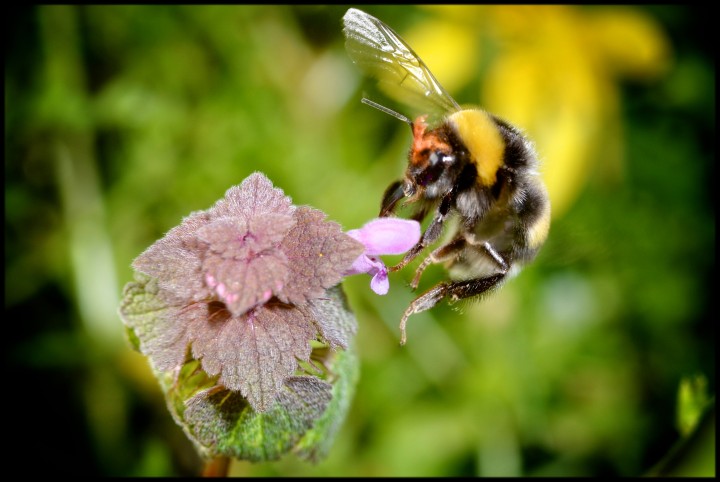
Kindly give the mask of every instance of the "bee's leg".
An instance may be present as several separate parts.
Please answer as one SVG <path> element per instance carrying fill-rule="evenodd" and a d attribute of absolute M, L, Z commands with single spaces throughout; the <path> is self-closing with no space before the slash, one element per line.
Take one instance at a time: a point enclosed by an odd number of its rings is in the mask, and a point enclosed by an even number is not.
<path fill-rule="evenodd" d="M 448 214 L 454 198 L 454 194 L 451 190 L 442 200 L 435 216 L 418 243 L 408 251 L 400 263 L 390 268 L 390 271 L 397 271 L 401 269 L 413 260 L 423 249 L 437 240 L 441 233 L 443 224 Z"/>
<path fill-rule="evenodd" d="M 482 246 L 485 251 L 493 260 L 496 263 L 503 274 L 507 273 L 509 268 L 508 264 L 504 258 L 493 248 L 491 244 L 487 242 L 483 242 Z"/>
<path fill-rule="evenodd" d="M 401 344 L 405 344 L 406 338 L 406 323 L 410 316 L 430 309 L 437 305 L 442 299 L 449 298 L 450 303 L 481 294 L 498 285 L 504 278 L 509 269 L 508 261 L 488 242 L 477 241 L 471 236 L 466 235 L 457 238 L 448 244 L 435 250 L 418 268 L 413 283 L 413 290 L 417 285 L 423 270 L 432 262 L 442 261 L 454 255 L 468 244 L 482 247 L 485 252 L 497 265 L 499 272 L 486 277 L 460 281 L 440 283 L 417 298 L 412 302 L 403 315 L 400 325 L 401 335 Z"/>
<path fill-rule="evenodd" d="M 434 250 L 418 267 L 416 271 L 415 276 L 411 284 L 411 288 L 415 290 L 419 284 L 421 276 L 426 268 L 433 263 L 439 263 L 457 255 L 466 245 L 466 241 L 464 237 L 458 237 L 446 245 L 445 245 Z"/>
<path fill-rule="evenodd" d="M 403 315 L 400 325 L 401 337 L 400 344 L 404 345 L 406 341 L 406 324 L 408 319 L 411 315 L 423 312 L 432 308 L 445 298 L 449 297 L 451 302 L 481 294 L 496 286 L 505 276 L 504 272 L 487 277 L 447 283 L 440 283 L 417 298 L 412 302 Z"/>

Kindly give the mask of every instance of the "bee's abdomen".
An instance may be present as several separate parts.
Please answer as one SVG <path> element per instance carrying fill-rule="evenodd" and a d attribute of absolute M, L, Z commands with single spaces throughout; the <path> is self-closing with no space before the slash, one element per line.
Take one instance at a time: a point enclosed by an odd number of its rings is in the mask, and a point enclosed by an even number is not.
<path fill-rule="evenodd" d="M 518 221 L 518 246 L 521 250 L 520 257 L 533 258 L 546 239 L 549 231 L 551 215 L 550 202 L 545 188 L 541 181 L 537 180 L 522 187 L 523 193 L 515 197 L 514 207 Z"/>

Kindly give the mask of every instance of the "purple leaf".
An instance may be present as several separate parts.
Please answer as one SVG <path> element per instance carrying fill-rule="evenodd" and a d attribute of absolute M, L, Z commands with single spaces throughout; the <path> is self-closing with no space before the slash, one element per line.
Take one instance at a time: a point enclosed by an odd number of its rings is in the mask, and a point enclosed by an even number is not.
<path fill-rule="evenodd" d="M 255 217 L 248 220 L 237 217 L 220 218 L 201 228 L 196 232 L 199 238 L 209 244 L 211 253 L 230 258 L 242 259 L 255 256 L 266 250 L 275 248 L 282 240 L 295 223 L 292 215 L 269 213 L 259 217 Z"/>
<path fill-rule="evenodd" d="M 303 206 L 295 211 L 296 224 L 290 231 L 284 240 L 281 248 L 288 258 L 290 271 L 286 286 L 277 296 L 281 301 L 298 304 L 323 295 L 326 289 L 340 282 L 344 273 L 362 252 L 362 245 L 343 233 L 339 225 L 333 222 L 325 221 L 326 215 L 318 210 Z"/>
<path fill-rule="evenodd" d="M 207 246 L 196 238 L 196 231 L 210 221 L 207 212 L 195 212 L 184 219 L 182 223 L 169 231 L 164 237 L 157 241 L 136 258 L 132 264 L 134 269 L 157 279 L 160 287 L 169 291 L 182 298 L 197 300 L 206 298 L 209 293 L 206 287 L 202 269 L 202 258 Z"/>
<path fill-rule="evenodd" d="M 256 305 L 267 301 L 282 289 L 288 276 L 287 257 L 278 249 L 278 244 L 296 222 L 290 215 L 269 213 L 260 218 L 254 218 L 247 222 L 239 218 L 222 218 L 198 230 L 198 236 L 209 244 L 210 248 L 202 266 L 207 284 L 227 306 L 234 316 L 240 315 Z"/>
<path fill-rule="evenodd" d="M 284 380 L 293 374 L 297 366 L 297 360 L 308 360 L 311 350 L 310 341 L 316 337 L 317 331 L 308 313 L 295 307 L 276 304 L 267 304 L 250 311 L 242 316 L 232 316 L 220 303 L 210 304 L 206 319 L 195 320 L 189 328 L 193 356 L 201 360 L 204 371 L 211 376 L 220 375 L 219 382 L 231 390 L 240 391 L 256 411 L 265 411 L 271 406 Z"/>
<path fill-rule="evenodd" d="M 348 305 L 346 296 L 340 286 L 336 286 L 327 290 L 324 296 L 320 298 L 312 300 L 309 304 L 311 313 L 316 322 L 321 335 L 333 349 L 341 348 L 346 349 L 349 345 L 351 337 L 357 332 L 357 322 Z"/>
<path fill-rule="evenodd" d="M 216 256 L 206 258 L 203 268 L 206 273 L 206 283 L 227 307 L 233 315 L 237 316 L 241 315 L 257 305 L 267 302 L 275 293 L 281 290 L 288 275 L 287 260 L 284 254 L 278 251 L 274 251 L 261 256 L 244 260 L 226 259 Z"/>
<path fill-rule="evenodd" d="M 213 219 L 230 216 L 235 217 L 240 217 L 247 220 L 267 213 L 284 214 L 291 215 L 295 209 L 290 198 L 284 195 L 282 190 L 273 186 L 272 182 L 262 173 L 256 172 L 246 178 L 239 186 L 235 186 L 227 190 L 224 198 L 216 203 L 210 211 Z"/>

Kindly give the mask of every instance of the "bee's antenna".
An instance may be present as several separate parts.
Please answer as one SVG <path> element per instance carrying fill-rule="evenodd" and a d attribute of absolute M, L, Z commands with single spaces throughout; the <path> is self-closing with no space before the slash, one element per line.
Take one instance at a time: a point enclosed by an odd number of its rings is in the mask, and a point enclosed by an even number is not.
<path fill-rule="evenodd" d="M 414 123 L 407 117 L 389 108 L 379 104 L 367 98 L 362 98 L 361 102 L 365 104 L 375 108 L 400 120 L 406 123 L 412 127 Z"/>

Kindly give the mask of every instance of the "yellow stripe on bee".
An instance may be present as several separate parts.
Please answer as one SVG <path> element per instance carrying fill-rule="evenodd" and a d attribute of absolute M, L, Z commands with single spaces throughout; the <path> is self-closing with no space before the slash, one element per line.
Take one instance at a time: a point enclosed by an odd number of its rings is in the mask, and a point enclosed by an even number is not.
<path fill-rule="evenodd" d="M 545 207 L 542 212 L 533 225 L 529 227 L 527 240 L 529 248 L 539 248 L 546 240 L 549 232 L 551 217 L 550 203 L 546 203 Z"/>
<path fill-rule="evenodd" d="M 454 126 L 460 139 L 468 149 L 477 169 L 480 182 L 485 186 L 491 186 L 495 183 L 497 172 L 503 163 L 504 157 L 505 143 L 495 123 L 486 112 L 478 109 L 469 109 L 459 111 L 450 115 L 449 119 Z"/>

